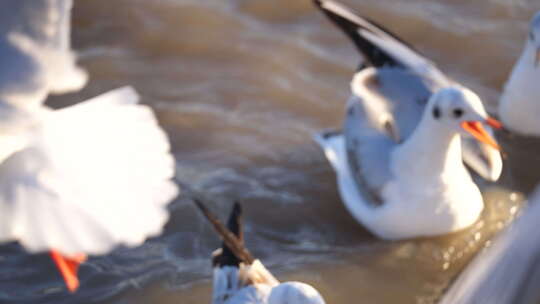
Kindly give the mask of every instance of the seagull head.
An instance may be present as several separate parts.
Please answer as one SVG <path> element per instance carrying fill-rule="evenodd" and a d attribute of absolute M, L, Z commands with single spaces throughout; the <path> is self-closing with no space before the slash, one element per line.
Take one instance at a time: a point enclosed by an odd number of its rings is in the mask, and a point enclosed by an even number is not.
<path fill-rule="evenodd" d="M 428 110 L 436 123 L 442 124 L 459 134 L 466 135 L 471 135 L 476 139 L 500 151 L 499 146 L 495 140 L 483 126 L 488 125 L 494 128 L 501 128 L 502 124 L 496 120 L 488 116 L 479 97 L 473 92 L 463 87 L 448 87 L 440 90 L 430 98 Z"/>
<path fill-rule="evenodd" d="M 528 36 L 529 41 L 529 45 L 531 45 L 534 49 L 534 53 L 533 51 L 534 56 L 533 60 L 536 68 L 540 65 L 540 10 L 533 18 L 530 25 L 529 38 Z"/>

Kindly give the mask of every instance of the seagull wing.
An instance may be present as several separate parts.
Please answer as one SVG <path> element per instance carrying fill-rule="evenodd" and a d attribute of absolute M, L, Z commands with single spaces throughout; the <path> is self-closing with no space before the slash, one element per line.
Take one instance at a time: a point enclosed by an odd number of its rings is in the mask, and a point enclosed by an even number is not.
<path fill-rule="evenodd" d="M 430 88 L 424 83 L 422 78 L 401 69 L 389 68 L 380 69 L 366 68 L 356 74 L 352 82 L 353 97 L 349 101 L 344 126 L 345 143 L 349 165 L 358 186 L 371 195 L 371 201 L 377 205 L 382 203 L 379 193 L 392 176 L 390 168 L 390 156 L 393 149 L 411 135 L 421 118 L 426 101 L 430 94 Z"/>
<path fill-rule="evenodd" d="M 32 88 L 36 91 L 40 91 L 41 96 L 51 93 L 64 93 L 79 90 L 87 83 L 87 73 L 76 65 L 76 57 L 70 46 L 72 0 L 4 0 L 0 5 L 0 36 L 4 37 L 0 42 L 0 50 L 3 54 L 5 62 L 18 58 L 10 65 L 19 64 L 14 69 L 24 69 L 34 74 L 32 78 L 39 78 L 39 87 Z M 2 49 L 16 50 L 18 52 L 7 57 L 7 52 Z M 31 99 L 39 103 L 43 102 L 44 97 L 37 99 Z M 28 69 L 29 64 L 33 66 L 32 70 Z M 0 82 L 0 89 L 4 86 Z M 23 57 L 25 62 L 20 62 Z M 0 94 L 4 93 L 0 90 Z"/>
<path fill-rule="evenodd" d="M 1 5 L 2 9 L 0 12 L 0 32 L 1 36 L 6 36 L 13 32 L 17 32 L 26 36 L 33 40 L 40 45 L 60 50 L 70 50 L 70 33 L 71 11 L 73 4 L 73 0 L 4 0 Z"/>
<path fill-rule="evenodd" d="M 138 97 L 132 88 L 121 88 L 68 108 L 44 113 L 40 123 L 36 125 L 31 138 L 24 148 L 14 153 L 0 164 L 0 241 L 17 240 L 30 252 L 35 252 L 53 249 L 67 255 L 79 253 L 103 254 L 120 244 L 135 246 L 141 244 L 147 237 L 159 234 L 168 218 L 166 205 L 177 193 L 177 188 L 171 180 L 174 173 L 174 161 L 169 152 L 169 144 L 165 134 L 159 127 L 151 110 L 147 106 L 136 105 Z"/>
<path fill-rule="evenodd" d="M 385 66 L 398 67 L 411 70 L 422 76 L 444 83 L 448 82 L 448 80 L 433 63 L 418 52 L 411 45 L 373 21 L 359 15 L 345 6 L 335 1 L 329 0 L 314 0 L 317 7 L 338 27 L 352 40 L 359 51 L 363 56 L 367 66 L 381 67 Z"/>
<path fill-rule="evenodd" d="M 333 0 L 314 0 L 317 7 L 338 27 L 352 40 L 364 59 L 363 67 L 372 67 L 380 69 L 386 69 L 382 76 L 392 86 L 387 86 L 391 92 L 385 100 L 398 106 L 388 107 L 397 126 L 387 126 L 387 117 L 383 116 L 383 127 L 393 131 L 399 130 L 403 139 L 414 129 L 423 110 L 418 108 L 414 103 L 422 101 L 424 105 L 431 94 L 441 88 L 456 84 L 439 70 L 436 65 L 422 55 L 409 44 L 381 26 L 370 20 L 357 14 L 343 5 Z M 466 164 L 487 180 L 496 181 L 502 172 L 502 161 L 499 152 L 490 147 L 471 138 L 465 138 L 463 157 Z M 409 86 L 397 83 L 404 74 L 407 82 L 421 84 Z M 375 116 L 380 113 L 376 112 L 370 116 Z M 386 72 L 394 69 L 391 73 Z M 410 104 L 414 105 L 409 109 Z M 403 73 L 399 73 L 400 68 Z"/>

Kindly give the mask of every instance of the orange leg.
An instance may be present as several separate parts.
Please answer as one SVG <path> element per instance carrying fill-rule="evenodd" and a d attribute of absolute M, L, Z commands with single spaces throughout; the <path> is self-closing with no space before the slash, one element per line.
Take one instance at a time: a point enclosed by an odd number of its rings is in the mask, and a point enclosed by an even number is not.
<path fill-rule="evenodd" d="M 65 282 L 67 287 L 70 292 L 74 292 L 78 289 L 79 285 L 79 281 L 77 276 L 77 272 L 80 264 L 87 260 L 87 256 L 84 254 L 78 254 L 74 256 L 70 257 L 64 256 L 57 251 L 51 249 L 50 255 L 55 263 Z"/>

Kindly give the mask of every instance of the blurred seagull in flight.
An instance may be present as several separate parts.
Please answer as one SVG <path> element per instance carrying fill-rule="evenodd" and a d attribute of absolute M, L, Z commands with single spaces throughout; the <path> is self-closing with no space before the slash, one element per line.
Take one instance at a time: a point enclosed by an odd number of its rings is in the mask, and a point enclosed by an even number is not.
<path fill-rule="evenodd" d="M 223 241 L 222 247 L 214 252 L 212 262 L 214 269 L 214 274 L 212 304 L 325 304 L 324 300 L 317 290 L 307 284 L 300 282 L 288 282 L 280 283 L 264 266 L 259 260 L 254 258 L 244 246 L 241 218 L 241 207 L 238 202 L 234 205 L 226 227 L 199 201 L 195 200 L 195 204 L 212 224 Z"/>
<path fill-rule="evenodd" d="M 506 84 L 500 100 L 498 111 L 499 116 L 506 128 L 521 135 L 532 136 L 540 136 L 540 12 L 538 12 L 531 21 L 530 25 L 529 34 L 526 40 L 524 49 L 520 58 L 514 67 L 509 79 Z"/>
<path fill-rule="evenodd" d="M 315 0 L 315 5 L 351 38 L 365 59 L 351 82 L 352 95 L 348 102 L 343 132 L 328 132 L 315 136 L 337 173 L 340 194 L 346 206 L 353 216 L 376 235 L 386 239 L 397 239 L 444 234 L 466 228 L 477 220 L 483 208 L 483 200 L 480 192 L 466 168 L 465 163 L 487 180 L 497 181 L 503 168 L 498 146 L 488 127 L 500 128 L 502 124 L 487 115 L 480 99 L 475 93 L 448 78 L 432 63 L 423 57 L 404 41 L 372 22 L 355 14 L 337 2 L 329 0 Z"/>
<path fill-rule="evenodd" d="M 77 275 L 78 265 L 85 260 L 87 254 L 105 254 L 118 245 L 139 246 L 147 237 L 159 234 L 168 218 L 166 204 L 176 196 L 178 189 L 171 179 L 174 174 L 174 162 L 166 135 L 159 127 L 151 108 L 137 104 L 139 96 L 129 87 L 117 89 L 76 105 L 54 111 L 43 104 L 49 93 L 64 93 L 80 89 L 86 84 L 87 73 L 76 65 L 75 56 L 70 47 L 70 28 L 71 0 L 4 0 L 0 5 L 0 127 L 0 242 L 17 241 L 30 253 L 49 251 L 71 292 L 79 286 Z"/>

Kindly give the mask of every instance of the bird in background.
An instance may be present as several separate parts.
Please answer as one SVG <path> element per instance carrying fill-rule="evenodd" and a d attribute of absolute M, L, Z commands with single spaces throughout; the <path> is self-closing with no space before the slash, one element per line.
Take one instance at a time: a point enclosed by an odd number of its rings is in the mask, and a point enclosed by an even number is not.
<path fill-rule="evenodd" d="M 336 172 L 341 197 L 351 214 L 374 234 L 385 239 L 398 239 L 445 234 L 465 228 L 474 223 L 480 215 L 484 205 L 481 193 L 464 164 L 489 181 L 496 181 L 502 172 L 502 163 L 499 148 L 490 128 L 502 128 L 501 123 L 488 116 L 480 99 L 475 93 L 444 75 L 435 65 L 421 55 L 407 43 L 375 23 L 358 15 L 338 2 L 330 0 L 314 0 L 315 5 L 352 40 L 364 59 L 350 84 L 352 93 L 347 105 L 343 131 L 326 132 L 316 135 L 315 139 L 321 146 Z"/>
<path fill-rule="evenodd" d="M 70 23 L 72 0 L 6 0 L 0 3 L 0 148 L 0 242 L 18 241 L 29 253 L 49 252 L 70 291 L 75 291 L 79 285 L 77 271 L 79 264 L 86 260 L 87 255 L 105 254 L 120 245 L 138 246 L 148 237 L 158 235 L 168 218 L 167 204 L 177 195 L 178 189 L 172 180 L 175 166 L 167 136 L 159 126 L 154 114 L 148 106 L 138 105 L 138 94 L 130 87 L 119 88 L 78 104 L 57 110 L 50 109 L 43 104 L 48 95 L 80 90 L 87 82 L 87 73 L 76 64 L 76 57 L 70 46 Z"/>
<path fill-rule="evenodd" d="M 504 87 L 503 93 L 500 99 L 498 110 L 498 114 L 507 129 L 518 134 L 528 136 L 540 136 L 540 11 L 533 18 L 529 26 L 529 30 L 521 56 L 515 65 L 507 82 Z"/>
<path fill-rule="evenodd" d="M 259 260 L 254 258 L 244 245 L 241 216 L 243 212 L 239 203 L 234 204 L 226 226 L 221 223 L 206 207 L 200 200 L 194 199 L 195 204 L 204 215 L 211 223 L 223 241 L 222 247 L 215 251 L 212 256 L 213 274 L 213 285 L 212 304 L 325 304 L 324 300 L 317 290 L 308 284 L 300 282 L 286 282 L 280 283 L 265 267 Z"/>

